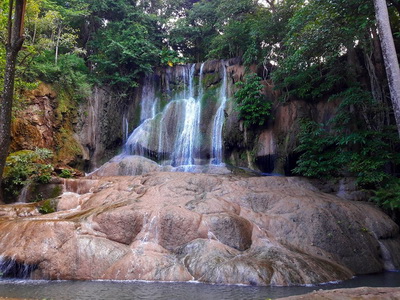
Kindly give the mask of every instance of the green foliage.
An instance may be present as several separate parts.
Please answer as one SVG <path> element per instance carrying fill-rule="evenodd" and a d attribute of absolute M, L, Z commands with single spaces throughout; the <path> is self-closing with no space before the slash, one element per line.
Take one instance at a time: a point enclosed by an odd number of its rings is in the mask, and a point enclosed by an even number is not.
<path fill-rule="evenodd" d="M 301 130 L 299 136 L 299 145 L 295 150 L 301 154 L 294 172 L 308 177 L 327 178 L 342 176 L 348 171 L 357 178 L 358 185 L 365 188 L 377 188 L 392 177 L 384 168 L 391 163 L 400 164 L 400 155 L 395 151 L 393 142 L 398 140 L 396 132 L 394 128 L 386 128 L 384 132 L 380 132 L 368 130 L 359 130 L 352 132 L 348 132 L 333 130 L 326 126 L 310 121 L 305 120 L 301 125 Z"/>
<path fill-rule="evenodd" d="M 254 64 L 260 64 L 268 54 L 271 49 L 267 46 L 274 40 L 273 33 L 268 25 L 271 21 L 272 15 L 267 9 L 261 7 L 255 8 L 255 7 L 250 8 L 239 16 L 230 20 L 223 27 L 223 34 L 216 35 L 212 40 L 207 56 L 209 58 L 220 58 L 243 57 L 243 60 L 246 65 Z M 269 44 L 265 43 L 267 39 Z"/>
<path fill-rule="evenodd" d="M 300 155 L 297 166 L 293 171 L 304 176 L 320 178 L 329 178 L 350 175 L 356 177 L 358 187 L 375 192 L 373 200 L 386 207 L 399 207 L 399 180 L 392 175 L 390 169 L 400 165 L 400 154 L 397 150 L 400 142 L 396 128 L 392 126 L 382 126 L 378 116 L 386 108 L 375 102 L 369 93 L 359 88 L 353 87 L 332 98 L 340 97 L 342 100 L 336 115 L 328 124 L 318 124 L 312 121 L 303 121 L 299 137 L 299 145 L 296 150 Z"/>
<path fill-rule="evenodd" d="M 94 54 L 90 56 L 90 61 L 95 64 L 94 73 L 100 82 L 112 85 L 117 89 L 125 91 L 130 88 L 135 87 L 138 79 L 141 74 L 152 71 L 152 66 L 157 65 L 159 61 L 159 50 L 157 42 L 157 36 L 153 36 L 146 23 L 146 22 L 153 23 L 151 16 L 145 16 L 132 13 L 131 18 L 108 23 L 106 27 L 98 31 L 91 42 L 91 47 L 93 48 Z"/>
<path fill-rule="evenodd" d="M 270 39 L 269 28 L 265 29 L 271 16 L 268 10 L 258 4 L 258 1 L 250 0 L 241 0 L 232 2 L 227 0 L 211 1 L 202 0 L 195 3 L 191 9 L 186 12 L 186 18 L 178 20 L 175 25 L 171 28 L 169 38 L 169 44 L 176 50 L 191 58 L 192 60 L 201 61 L 207 58 L 227 58 L 245 55 L 253 62 L 257 59 L 262 59 L 264 41 Z"/>
<path fill-rule="evenodd" d="M 193 61 L 204 61 L 208 51 L 212 38 L 218 34 L 217 29 L 218 18 L 216 12 L 217 1 L 199 1 L 193 5 L 192 9 L 186 12 L 186 17 L 178 20 L 171 29 L 169 36 L 169 43 L 173 48 L 175 50 L 182 53 Z"/>
<path fill-rule="evenodd" d="M 86 1 L 82 0 L 63 1 L 41 0 L 31 0 L 27 3 L 25 23 L 25 37 L 24 46 L 18 57 L 15 82 L 16 90 L 16 99 L 23 98 L 24 90 L 37 88 L 37 79 L 57 85 L 73 92 L 77 99 L 86 98 L 91 88 L 88 76 L 88 69 L 80 55 L 85 55 L 85 50 L 78 45 L 80 25 L 88 13 Z M 0 12 L 0 39 L 5 44 L 7 13 L 8 8 L 6 5 Z M 0 47 L 0 72 L 4 73 L 5 59 L 5 48 Z M 14 109 L 21 107 L 21 102 L 16 101 Z"/>
<path fill-rule="evenodd" d="M 391 178 L 391 180 L 386 184 L 385 184 L 380 188 L 374 192 L 374 195 L 372 199 L 374 201 L 383 207 L 389 209 L 400 209 L 400 179 L 398 178 Z"/>
<path fill-rule="evenodd" d="M 178 52 L 175 51 L 170 49 L 163 49 L 160 53 L 160 62 L 162 66 L 169 66 L 171 67 L 175 65 L 182 64 L 186 62 L 186 59 L 180 56 L 179 56 Z"/>
<path fill-rule="evenodd" d="M 336 88 L 344 86 L 350 80 L 356 80 L 355 75 L 354 65 L 346 63 L 345 55 L 349 55 L 349 51 L 353 51 L 356 46 L 369 52 L 370 44 L 368 33 L 374 19 L 372 1 L 346 1 L 342 0 L 328 1 L 311 0 L 297 8 L 290 19 L 286 28 L 286 35 L 282 42 L 284 50 L 278 58 L 279 67 L 274 72 L 272 76 L 277 88 L 287 92 L 287 94 L 306 99 L 317 99 L 322 96 L 333 92 Z"/>
<path fill-rule="evenodd" d="M 299 141 L 299 145 L 295 150 L 301 154 L 297 162 L 297 166 L 292 172 L 308 177 L 325 178 L 330 178 L 339 175 L 344 162 L 343 163 L 344 158 L 340 150 L 336 147 L 337 141 L 337 137 L 329 133 L 327 129 L 321 124 L 308 120 L 303 120 L 300 126 L 300 133 L 298 137 Z"/>
<path fill-rule="evenodd" d="M 391 143 L 397 139 L 397 133 L 393 128 L 383 133 L 365 130 L 347 134 L 339 133 L 334 134 L 330 132 L 320 124 L 309 121 L 303 123 L 299 139 L 300 145 L 295 149 L 301 153 L 294 172 L 309 177 L 313 177 L 327 179 L 342 176 L 348 172 L 357 178 L 357 182 L 360 187 L 369 190 L 377 191 L 374 200 L 383 205 L 388 206 L 390 200 L 398 201 L 397 185 L 388 185 L 387 182 L 391 182 L 396 179 L 387 172 L 387 167 L 391 164 L 400 164 L 400 155 L 396 152 Z M 391 205 L 398 205 L 397 201 Z"/>
<path fill-rule="evenodd" d="M 41 214 L 47 214 L 52 213 L 56 211 L 57 204 L 55 200 L 54 202 L 54 199 L 47 199 L 40 202 L 40 206 L 38 206 L 38 209 Z"/>
<path fill-rule="evenodd" d="M 266 100 L 262 92 L 264 86 L 261 83 L 261 78 L 255 74 L 250 74 L 245 77 L 245 82 L 239 82 L 236 84 L 239 89 L 234 95 L 237 105 L 237 109 L 239 112 L 239 118 L 243 120 L 246 127 L 250 127 L 253 125 L 263 125 L 267 119 L 271 112 L 272 103 Z"/>
<path fill-rule="evenodd" d="M 390 164 L 400 164 L 400 155 L 393 149 L 392 144 L 394 141 L 398 141 L 398 137 L 394 128 L 385 128 L 383 132 L 379 132 L 366 130 L 362 130 L 348 135 L 339 142 L 344 143 L 349 143 L 351 147 L 353 144 L 355 149 L 351 151 L 349 157 L 349 170 L 356 175 L 358 184 L 362 187 L 367 188 L 373 188 L 380 187 L 392 177 L 385 169 L 386 166 Z"/>
<path fill-rule="evenodd" d="M 73 177 L 73 176 L 70 170 L 66 169 L 62 169 L 61 174 L 60 172 L 59 177 L 64 178 L 69 178 Z"/>
<path fill-rule="evenodd" d="M 54 84 L 59 87 L 71 92 L 69 93 L 77 100 L 84 99 L 90 95 L 91 87 L 88 70 L 83 59 L 75 54 L 64 54 L 59 57 L 57 65 L 54 62 L 54 56 L 52 52 L 48 51 L 44 51 L 41 55 L 34 58 L 29 71 L 31 77 L 39 79 L 45 82 Z"/>
<path fill-rule="evenodd" d="M 6 166 L 4 172 L 3 180 L 6 192 L 12 196 L 18 195 L 20 190 L 24 186 L 29 182 L 46 183 L 50 181 L 53 170 L 53 167 L 49 161 L 52 158 L 53 154 L 51 150 L 37 148 L 35 151 L 25 150 L 13 153 L 7 158 Z"/>
<path fill-rule="evenodd" d="M 344 76 L 343 70 L 346 68 L 344 63 L 338 60 L 332 59 L 323 63 L 317 64 L 312 64 L 309 66 L 305 66 L 300 70 L 296 69 L 300 66 L 293 67 L 298 63 L 297 61 L 298 57 L 290 57 L 272 74 L 273 80 L 277 83 L 275 87 L 287 91 L 288 95 L 304 99 L 317 99 L 332 92 L 334 88 L 344 83 L 346 79 Z"/>

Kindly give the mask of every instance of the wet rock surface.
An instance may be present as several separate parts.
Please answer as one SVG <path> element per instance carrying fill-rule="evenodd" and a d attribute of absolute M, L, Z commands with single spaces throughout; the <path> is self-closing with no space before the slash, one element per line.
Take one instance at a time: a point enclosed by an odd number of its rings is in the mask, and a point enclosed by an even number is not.
<path fill-rule="evenodd" d="M 0 259 L 13 260 L 17 263 L 31 266 L 31 277 L 38 279 L 99 279 L 181 281 L 196 281 L 228 284 L 275 285 L 287 285 L 317 283 L 351 278 L 355 274 L 365 274 L 400 268 L 400 238 L 398 226 L 387 216 L 373 206 L 366 203 L 346 201 L 334 196 L 323 193 L 303 179 L 287 177 L 244 177 L 225 175 L 156 172 L 137 176 L 103 177 L 81 180 L 68 180 L 64 183 L 65 193 L 58 198 L 58 211 L 47 215 L 17 213 L 24 207 L 0 206 Z"/>
<path fill-rule="evenodd" d="M 195 173 L 218 174 L 230 174 L 233 172 L 223 165 L 219 165 L 203 164 L 173 167 L 170 165 L 160 165 L 150 159 L 137 155 L 118 155 L 90 174 L 91 177 L 102 176 L 130 176 L 146 174 L 152 172 L 188 172 Z"/>

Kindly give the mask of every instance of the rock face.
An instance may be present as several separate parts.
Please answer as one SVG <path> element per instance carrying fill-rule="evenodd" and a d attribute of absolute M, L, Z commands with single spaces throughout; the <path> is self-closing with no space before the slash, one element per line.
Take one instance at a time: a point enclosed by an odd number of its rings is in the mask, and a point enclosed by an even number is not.
<path fill-rule="evenodd" d="M 35 148 L 46 148 L 54 151 L 54 164 L 67 165 L 82 168 L 88 156 L 76 137 L 73 129 L 77 116 L 74 108 L 78 105 L 68 97 L 59 95 L 46 84 L 41 83 L 36 90 L 25 92 L 26 100 L 20 109 L 16 111 L 11 130 L 12 139 L 10 148 L 10 152 L 22 150 L 35 150 Z"/>
<path fill-rule="evenodd" d="M 99 167 L 113 157 L 120 149 L 123 142 L 124 131 L 128 131 L 126 122 L 137 123 L 135 116 L 140 110 L 137 97 L 140 96 L 140 91 L 135 91 L 128 97 L 122 97 L 112 92 L 110 88 L 106 86 L 94 87 L 91 96 L 79 107 L 79 120 L 75 126 L 75 130 L 78 139 L 85 150 L 89 158 L 88 170 L 92 170 Z"/>
<path fill-rule="evenodd" d="M 136 176 L 99 178 L 90 180 L 65 180 L 64 185 L 66 192 L 58 198 L 58 212 L 40 216 L 33 208 L 20 213 L 22 206 L 11 210 L 9 206 L 0 208 L 0 253 L 2 261 L 22 265 L 31 270 L 33 278 L 65 279 L 97 279 L 183 281 L 196 280 L 204 282 L 232 284 L 240 283 L 258 285 L 286 285 L 324 282 L 349 278 L 355 274 L 379 272 L 386 268 L 400 268 L 400 241 L 399 228 L 384 214 L 372 206 L 364 203 L 346 201 L 320 192 L 306 181 L 296 178 L 272 177 L 256 177 L 246 178 L 229 175 L 215 175 L 159 172 Z"/>
<path fill-rule="evenodd" d="M 11 152 L 25 149 L 34 150 L 35 147 L 52 149 L 55 147 L 56 141 L 54 134 L 54 128 L 56 127 L 55 104 L 54 100 L 57 96 L 55 92 L 42 83 L 38 88 L 30 93 L 27 97 L 29 99 L 25 108 L 17 112 L 17 118 L 15 118 L 12 124 L 12 137 Z"/>

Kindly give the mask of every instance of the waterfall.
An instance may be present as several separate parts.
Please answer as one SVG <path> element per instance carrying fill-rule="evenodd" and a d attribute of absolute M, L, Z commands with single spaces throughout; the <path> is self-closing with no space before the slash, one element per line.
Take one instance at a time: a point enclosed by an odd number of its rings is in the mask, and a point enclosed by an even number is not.
<path fill-rule="evenodd" d="M 32 186 L 32 182 L 31 184 L 28 180 L 28 182 L 22 189 L 19 196 L 18 195 L 17 202 L 20 203 L 26 203 L 29 201 L 27 201 L 29 196 L 30 190 Z"/>
<path fill-rule="evenodd" d="M 212 134 L 211 164 L 217 165 L 222 164 L 223 160 L 222 146 L 222 132 L 224 121 L 224 114 L 227 98 L 227 80 L 226 67 L 222 62 L 223 72 L 223 78 L 222 83 L 219 94 L 220 104 L 216 114 L 214 118 Z"/>
<path fill-rule="evenodd" d="M 153 83 L 151 82 L 155 79 L 152 78 L 154 77 L 150 75 L 146 75 L 144 81 L 142 92 L 141 103 L 141 107 L 140 122 L 142 122 L 148 119 L 154 118 L 155 117 L 157 108 L 158 100 L 155 96 L 155 87 Z"/>
<path fill-rule="evenodd" d="M 19 262 L 13 258 L 8 258 L 1 256 L 0 257 L 0 278 L 13 278 L 26 279 L 30 277 L 32 271 L 33 271 L 38 267 L 35 265 L 31 265 Z"/>
<path fill-rule="evenodd" d="M 126 144 L 127 141 L 129 136 L 129 126 L 128 117 L 124 113 L 122 120 L 123 139 L 124 144 Z"/>
<path fill-rule="evenodd" d="M 153 83 L 154 79 L 151 75 L 146 75 L 144 81 L 141 97 L 140 125 L 126 138 L 124 146 L 123 155 L 136 154 L 134 155 L 147 156 L 148 154 L 147 149 L 143 146 L 142 141 L 149 141 L 152 129 L 151 124 L 149 124 L 155 117 L 157 112 L 158 100 L 155 96 L 155 87 Z M 125 127 L 128 128 L 128 122 L 126 119 L 126 123 Z"/>
<path fill-rule="evenodd" d="M 172 166 L 187 166 L 186 171 L 190 171 L 190 166 L 195 165 L 195 150 L 198 149 L 198 143 L 200 135 L 199 125 L 200 127 L 201 103 L 199 95 L 195 98 L 193 81 L 194 77 L 195 65 L 192 65 L 190 69 L 189 78 L 189 85 L 188 98 L 182 101 L 183 108 L 183 112 L 181 121 L 182 127 L 180 134 L 178 134 L 175 144 L 175 150 L 172 155 Z M 203 68 L 203 64 L 199 72 L 201 73 Z"/>
<path fill-rule="evenodd" d="M 221 81 L 212 84 L 222 84 L 219 89 L 213 88 L 211 97 L 204 97 L 211 94 L 208 90 L 206 95 L 203 83 L 205 75 L 203 62 L 198 68 L 193 64 L 167 69 L 164 84 L 164 95 L 168 95 L 170 99 L 156 98 L 155 76 L 146 76 L 142 90 L 140 124 L 129 136 L 126 140 L 122 157 L 129 155 L 138 155 L 147 157 L 156 161 L 163 166 L 171 166 L 174 170 L 194 172 L 196 166 L 210 163 L 216 165 L 221 165 L 223 160 L 222 149 L 222 128 L 224 121 L 224 111 L 227 100 L 227 79 L 225 64 L 221 62 L 223 72 Z M 201 103 L 205 103 L 203 108 Z"/>

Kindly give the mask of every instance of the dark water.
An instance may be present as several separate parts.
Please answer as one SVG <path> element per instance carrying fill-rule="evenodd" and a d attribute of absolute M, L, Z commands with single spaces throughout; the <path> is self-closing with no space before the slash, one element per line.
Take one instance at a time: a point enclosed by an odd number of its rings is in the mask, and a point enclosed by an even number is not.
<path fill-rule="evenodd" d="M 0 280 L 0 296 L 7 297 L 62 300 L 77 299 L 103 299 L 107 300 L 114 299 L 146 299 L 150 300 L 161 299 L 170 300 L 174 299 L 205 300 L 261 299 L 276 298 L 302 294 L 321 289 L 351 288 L 364 286 L 377 287 L 400 287 L 400 272 L 388 272 L 380 274 L 359 276 L 353 279 L 334 284 L 328 284 L 305 287 L 260 287 L 225 285 L 214 285 L 195 283 L 167 283 L 145 282 L 89 281 L 41 281 L 19 280 Z"/>

